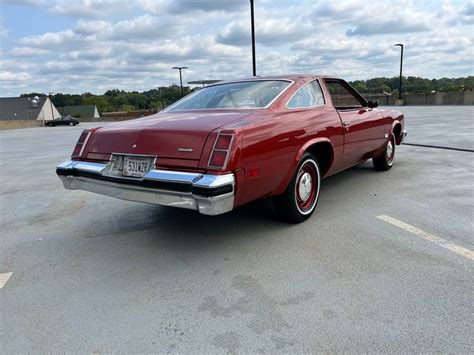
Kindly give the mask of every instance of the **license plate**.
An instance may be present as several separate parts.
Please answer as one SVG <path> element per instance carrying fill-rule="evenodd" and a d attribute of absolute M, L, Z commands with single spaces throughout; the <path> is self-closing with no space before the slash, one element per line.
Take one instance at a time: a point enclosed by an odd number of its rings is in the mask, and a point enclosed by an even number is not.
<path fill-rule="evenodd" d="M 150 171 L 151 167 L 152 159 L 147 157 L 128 156 L 124 156 L 122 175 L 128 177 L 143 177 Z"/>

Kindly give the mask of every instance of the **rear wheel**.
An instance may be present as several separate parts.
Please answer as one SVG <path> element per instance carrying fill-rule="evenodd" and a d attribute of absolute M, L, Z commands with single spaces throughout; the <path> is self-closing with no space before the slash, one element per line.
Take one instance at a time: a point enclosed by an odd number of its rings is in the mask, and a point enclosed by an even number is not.
<path fill-rule="evenodd" d="M 276 196 L 273 199 L 274 206 L 276 213 L 280 218 L 293 223 L 299 223 L 304 221 L 311 216 L 315 209 L 319 198 L 320 184 L 321 180 L 319 166 L 316 159 L 310 153 L 305 153 L 302 158 L 286 190 L 282 195 Z"/>
<path fill-rule="evenodd" d="M 379 156 L 373 158 L 373 163 L 375 170 L 381 171 L 385 171 L 389 170 L 393 166 L 395 155 L 395 150 L 396 142 L 395 135 L 392 133 L 383 153 Z"/>
<path fill-rule="evenodd" d="M 70 126 L 74 126 L 74 123 L 72 122 L 69 123 Z"/>

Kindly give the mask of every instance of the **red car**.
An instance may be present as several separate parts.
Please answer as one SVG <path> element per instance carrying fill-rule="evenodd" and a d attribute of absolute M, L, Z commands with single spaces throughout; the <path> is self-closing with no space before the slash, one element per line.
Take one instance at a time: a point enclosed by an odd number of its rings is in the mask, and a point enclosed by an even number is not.
<path fill-rule="evenodd" d="M 158 114 L 83 131 L 73 151 L 72 158 L 57 167 L 57 172 L 66 189 L 80 189 L 122 199 L 197 210 L 206 215 L 222 214 L 251 201 L 272 197 L 277 214 L 290 222 L 303 222 L 314 212 L 319 196 L 321 179 L 370 159 L 376 170 L 389 170 L 394 163 L 395 146 L 400 144 L 406 134 L 403 114 L 397 111 L 377 108 L 377 102 L 368 102 L 344 80 L 331 77 L 294 75 L 248 79 L 217 83 L 190 94 Z"/>

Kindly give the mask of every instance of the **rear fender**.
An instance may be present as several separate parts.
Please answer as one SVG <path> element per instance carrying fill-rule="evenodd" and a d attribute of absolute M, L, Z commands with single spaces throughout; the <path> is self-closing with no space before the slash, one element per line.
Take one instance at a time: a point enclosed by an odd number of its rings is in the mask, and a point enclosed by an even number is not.
<path fill-rule="evenodd" d="M 298 165 L 305 152 L 312 146 L 319 143 L 329 143 L 334 151 L 334 149 L 331 142 L 328 138 L 324 137 L 320 137 L 309 140 L 298 150 L 292 165 L 288 170 L 287 174 L 278 187 L 275 191 L 274 195 L 282 194 L 286 189 L 291 180 Z M 333 162 L 332 160 L 330 164 L 332 166 Z M 333 155 L 332 159 L 334 159 L 334 153 Z M 331 170 L 329 168 L 327 171 Z"/>
<path fill-rule="evenodd" d="M 386 147 L 390 139 L 391 135 L 391 134 L 395 134 L 396 140 L 396 144 L 399 145 L 401 144 L 402 136 L 403 124 L 397 119 L 393 121 L 388 137 L 385 140 L 382 146 L 374 152 L 372 153 L 372 157 L 377 157 L 384 153 Z M 397 125 L 401 126 L 400 127 L 400 130 L 398 136 L 396 131 L 395 130 Z"/>
<path fill-rule="evenodd" d="M 402 122 L 398 120 L 394 120 L 394 121 L 392 124 L 391 130 L 390 133 L 395 133 L 396 139 L 396 144 L 399 145 L 400 145 L 403 137 L 402 130 L 403 132 L 403 122 Z M 399 131 L 396 132 L 395 130 L 397 125 L 401 126 L 400 127 Z"/>

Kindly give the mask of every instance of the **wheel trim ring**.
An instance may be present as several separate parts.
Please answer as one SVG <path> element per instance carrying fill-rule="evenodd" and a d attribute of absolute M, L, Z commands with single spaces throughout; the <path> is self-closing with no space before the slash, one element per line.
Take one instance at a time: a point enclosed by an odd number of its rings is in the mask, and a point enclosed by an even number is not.
<path fill-rule="evenodd" d="M 296 181 L 295 188 L 295 198 L 297 207 L 300 213 L 305 215 L 311 213 L 315 206 L 319 196 L 320 179 L 320 175 L 319 170 L 316 163 L 312 159 L 305 162 L 299 169 Z M 304 199 L 300 196 L 299 188 L 301 180 L 305 174 L 309 174 L 311 177 L 311 193 L 308 198 Z"/>

